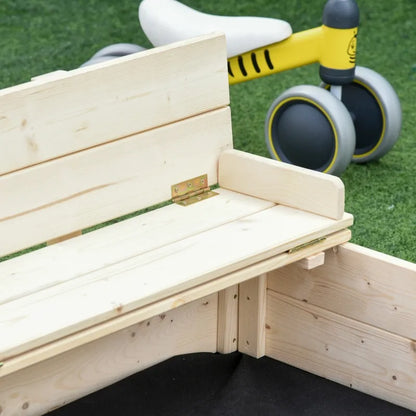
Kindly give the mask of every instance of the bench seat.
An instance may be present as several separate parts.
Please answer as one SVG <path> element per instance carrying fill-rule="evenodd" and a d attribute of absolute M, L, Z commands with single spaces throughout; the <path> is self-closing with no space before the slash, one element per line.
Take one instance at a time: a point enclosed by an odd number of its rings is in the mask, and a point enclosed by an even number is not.
<path fill-rule="evenodd" d="M 3 363 L 2 373 L 16 369 L 17 363 L 8 365 L 9 359 L 31 351 L 31 359 L 36 360 L 32 350 L 76 333 L 80 344 L 84 342 L 78 332 L 94 326 L 171 297 L 175 299 L 168 310 L 185 302 L 179 301 L 181 293 L 279 255 L 302 244 L 336 233 L 351 225 L 353 216 L 345 214 L 339 221 L 221 188 L 216 191 L 219 195 L 188 207 L 173 204 L 11 260 L 0 264 L 0 309 L 2 337 L 0 359 Z M 335 244 L 349 240 L 349 231 L 340 234 Z M 245 273 L 233 283 L 238 283 L 258 274 L 257 270 L 254 274 Z M 213 293 L 219 289 L 212 285 L 205 294 Z M 54 352 L 62 352 L 62 345 Z M 113 331 L 108 324 L 107 331 Z M 92 335 L 88 332 L 89 341 Z"/>

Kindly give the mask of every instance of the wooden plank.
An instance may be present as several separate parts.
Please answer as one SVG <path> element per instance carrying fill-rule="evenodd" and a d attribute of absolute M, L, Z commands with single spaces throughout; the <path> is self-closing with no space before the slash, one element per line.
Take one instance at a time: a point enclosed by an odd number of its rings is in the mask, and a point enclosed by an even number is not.
<path fill-rule="evenodd" d="M 341 219 L 344 213 L 344 186 L 341 180 L 334 176 L 328 175 L 247 153 L 236 150 L 229 150 L 221 154 L 219 165 L 219 183 L 224 188 L 247 194 L 261 198 L 335 219 Z"/>
<path fill-rule="evenodd" d="M 96 270 L 86 275 L 9 302 L 0 306 L 0 330 L 3 335 L 0 345 L 0 360 L 46 343 L 151 303 L 271 257 L 307 242 L 345 228 L 351 224 L 352 218 L 348 213 L 341 222 L 281 206 L 274 207 L 179 241 L 108 266 L 102 264 L 102 259 Z M 50 311 L 57 312 L 51 315 Z"/>
<path fill-rule="evenodd" d="M 266 298 L 267 276 L 268 275 L 264 274 L 256 278 L 240 284 L 239 320 L 239 336 L 238 347 L 239 351 L 256 358 L 259 358 L 265 355 L 265 335 L 266 313 Z"/>
<path fill-rule="evenodd" d="M 324 264 L 325 262 L 325 255 L 324 251 L 319 253 L 315 254 L 299 261 L 299 266 L 304 269 L 307 270 L 311 270 Z"/>
<path fill-rule="evenodd" d="M 310 271 L 305 271 L 296 264 L 274 271 L 269 276 L 268 286 L 273 290 L 351 318 L 408 338 L 416 339 L 416 265 L 375 251 L 352 244 L 346 244 L 338 247 L 336 251 L 330 250 L 326 253 L 326 260 L 325 265 Z"/>
<path fill-rule="evenodd" d="M 175 204 L 170 205 L 83 235 L 79 238 L 15 258 L 0 264 L 0 305 L 69 281 L 73 282 L 78 278 L 92 272 L 101 267 L 119 263 L 125 260 L 225 224 L 274 206 L 273 203 L 222 189 L 217 189 L 218 196 L 185 208 Z"/>
<path fill-rule="evenodd" d="M 351 238 L 350 230 L 343 230 L 330 235 L 316 245 L 293 252 L 286 252 L 262 261 L 258 262 L 209 282 L 198 286 L 125 314 L 70 335 L 22 354 L 3 360 L 3 365 L 0 369 L 0 377 L 2 377 L 75 348 L 128 327 L 136 323 L 152 317 L 165 311 L 173 309 L 190 302 L 240 283 L 259 275 L 299 260 L 303 257 L 313 253 L 316 248 L 323 250 L 347 241 Z"/>
<path fill-rule="evenodd" d="M 300 368 L 382 399 L 416 411 L 416 372 L 415 368 L 416 348 L 415 341 L 410 340 L 336 314 L 317 307 L 268 290 L 267 306 L 266 354 L 270 357 Z"/>
<path fill-rule="evenodd" d="M 238 295 L 239 291 L 238 285 L 235 285 L 223 290 L 218 293 L 218 328 L 217 351 L 224 354 L 230 353 L 237 350 L 238 328 L 238 307 L 239 299 Z"/>
<path fill-rule="evenodd" d="M 219 153 L 231 146 L 232 137 L 229 108 L 224 108 L 114 142 L 0 177 L 0 235 L 8 237 L 0 239 L 0 256 L 115 218 L 171 198 L 171 185 L 206 173 L 211 184 L 217 183 L 217 169 Z"/>
<path fill-rule="evenodd" d="M 175 355 L 197 352 L 216 352 L 217 312 L 217 295 L 214 294 L 174 310 L 161 314 L 96 341 L 84 345 L 36 365 L 24 369 L 0 381 L 0 405 L 2 416 L 21 414 L 23 407 L 25 415 L 40 415 L 113 383 L 134 373 Z"/>
<path fill-rule="evenodd" d="M 226 60 L 225 40 L 223 35 L 213 34 L 146 51 L 89 67 L 81 68 L 61 74 L 57 79 L 46 76 L 30 82 L 0 91 L 0 175 L 12 171 L 134 134 L 227 105 L 229 101 L 229 93 Z"/>

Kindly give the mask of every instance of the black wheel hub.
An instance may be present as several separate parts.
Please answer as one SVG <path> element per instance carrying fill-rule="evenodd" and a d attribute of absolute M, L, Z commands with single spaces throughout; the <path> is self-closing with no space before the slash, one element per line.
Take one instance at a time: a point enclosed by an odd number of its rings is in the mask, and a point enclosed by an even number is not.
<path fill-rule="evenodd" d="M 283 105 L 277 111 L 273 119 L 271 129 L 273 146 L 279 158 L 283 161 L 314 170 L 323 171 L 328 168 L 333 159 L 335 152 L 335 134 L 332 126 L 324 113 L 316 106 L 302 100 L 293 100 Z"/>
<path fill-rule="evenodd" d="M 356 148 L 354 154 L 357 156 L 366 154 L 376 147 L 383 133 L 383 116 L 378 102 L 371 92 L 363 86 L 357 83 L 353 83 L 343 87 L 342 92 L 342 101 L 349 111 L 353 121 L 356 133 Z"/>

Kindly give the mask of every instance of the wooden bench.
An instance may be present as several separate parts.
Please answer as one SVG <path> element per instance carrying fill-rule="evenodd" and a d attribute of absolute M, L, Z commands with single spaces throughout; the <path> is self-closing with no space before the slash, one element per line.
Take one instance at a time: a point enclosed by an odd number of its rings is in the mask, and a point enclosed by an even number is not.
<path fill-rule="evenodd" d="M 238 350 L 256 357 L 267 355 L 416 410 L 416 341 L 416 268 L 412 264 L 348 244 L 352 216 L 344 212 L 344 188 L 340 179 L 233 150 L 224 36 L 215 34 L 85 68 L 50 74 L 0 92 L 0 257 L 43 243 L 42 248 L 22 255 L 6 257 L 0 264 L 0 415 L 40 415 L 175 355 L 202 351 L 226 353 Z M 112 225 L 94 227 L 114 218 Z M 118 218 L 142 210 L 141 215 Z"/>

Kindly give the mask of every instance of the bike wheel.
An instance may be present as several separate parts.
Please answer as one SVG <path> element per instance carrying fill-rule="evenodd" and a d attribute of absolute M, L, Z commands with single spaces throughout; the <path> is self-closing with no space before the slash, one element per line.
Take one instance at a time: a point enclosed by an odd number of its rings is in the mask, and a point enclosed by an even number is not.
<path fill-rule="evenodd" d="M 318 87 L 307 85 L 293 87 L 287 90 L 274 101 L 267 114 L 265 125 L 266 142 L 270 153 L 273 158 L 288 163 L 322 172 L 339 175 L 343 172 L 351 161 L 355 146 L 355 134 L 353 122 L 349 113 L 343 104 L 328 91 Z"/>
<path fill-rule="evenodd" d="M 386 79 L 376 72 L 370 69 L 358 66 L 355 70 L 355 77 L 353 82 L 342 87 L 342 95 L 341 100 L 349 111 L 353 120 L 356 134 L 356 146 L 352 160 L 353 162 L 362 163 L 378 159 L 385 155 L 394 145 L 397 141 L 400 133 L 402 119 L 400 102 L 398 97 L 392 86 Z M 321 84 L 328 90 L 330 85 Z"/>

